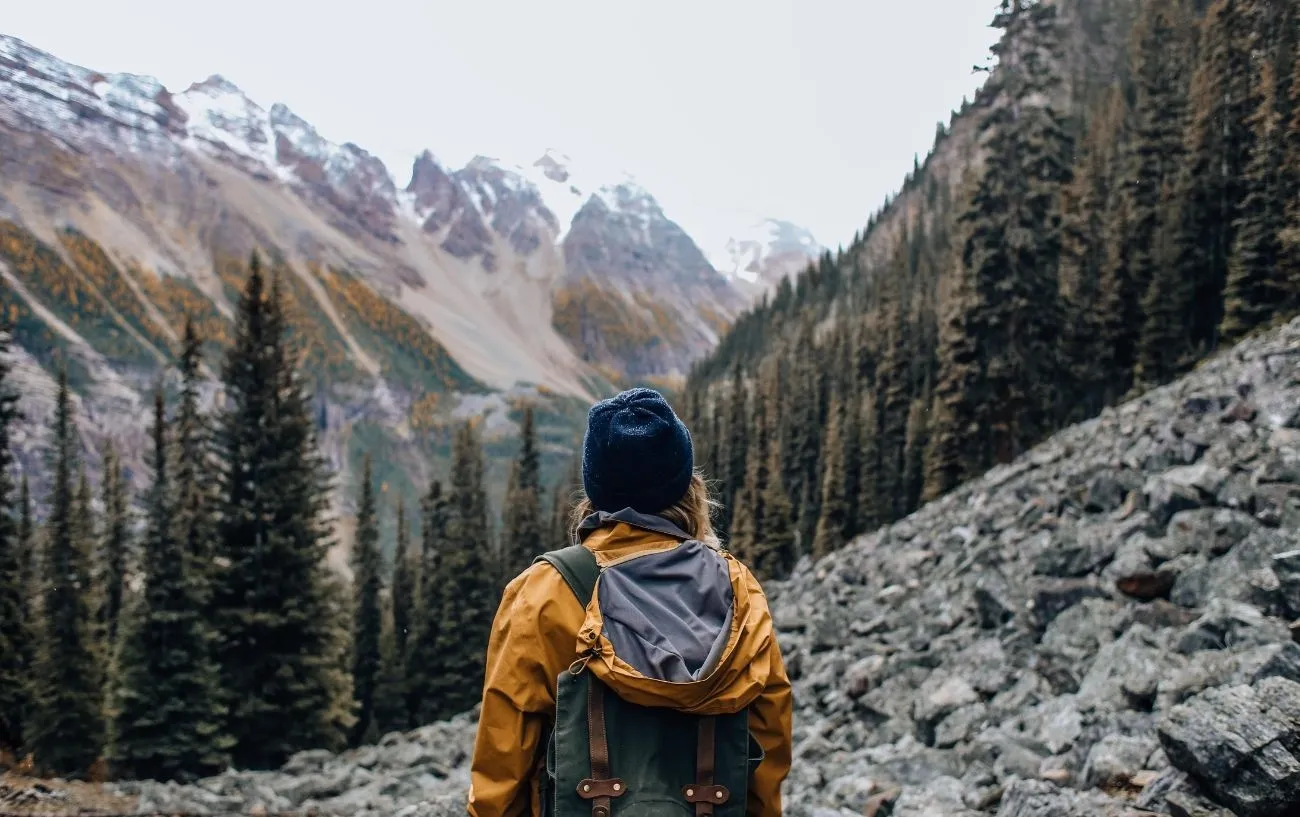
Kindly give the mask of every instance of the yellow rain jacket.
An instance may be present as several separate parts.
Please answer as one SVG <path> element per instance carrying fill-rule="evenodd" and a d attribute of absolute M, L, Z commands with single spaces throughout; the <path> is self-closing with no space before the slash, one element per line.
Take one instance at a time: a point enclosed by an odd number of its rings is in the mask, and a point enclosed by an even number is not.
<path fill-rule="evenodd" d="M 507 585 L 494 621 L 488 648 L 481 712 L 472 760 L 468 813 L 474 817 L 514 817 L 541 814 L 538 786 L 545 755 L 544 741 L 555 717 L 557 677 L 581 656 L 597 651 L 585 667 L 626 701 L 637 705 L 668 707 L 691 714 L 718 715 L 749 709 L 749 729 L 766 754 L 748 787 L 747 817 L 777 817 L 782 813 L 780 787 L 791 766 L 792 695 L 766 599 L 758 582 L 744 565 L 723 551 L 721 567 L 729 575 L 732 607 L 707 670 L 699 680 L 665 681 L 646 676 L 617 656 L 602 618 L 599 583 L 590 605 L 584 609 L 557 570 L 548 563 L 536 563 Z M 594 553 L 602 569 L 636 556 L 676 549 L 686 534 L 669 534 L 670 524 L 651 516 L 659 525 L 620 521 L 621 514 L 605 515 L 584 534 L 583 544 Z"/>

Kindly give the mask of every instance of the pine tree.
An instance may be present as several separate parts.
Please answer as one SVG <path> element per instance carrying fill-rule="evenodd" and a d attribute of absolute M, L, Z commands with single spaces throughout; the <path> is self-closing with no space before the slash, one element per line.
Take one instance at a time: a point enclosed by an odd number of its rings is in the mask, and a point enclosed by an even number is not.
<path fill-rule="evenodd" d="M 780 475 L 782 471 L 781 446 L 772 441 L 768 447 L 767 481 L 763 487 L 761 496 L 764 512 L 764 536 L 756 548 L 753 558 L 754 571 L 761 578 L 783 578 L 791 572 L 795 563 L 796 555 L 793 509 L 788 493 L 781 482 Z"/>
<path fill-rule="evenodd" d="M 396 658 L 405 661 L 408 640 L 414 620 L 416 603 L 418 595 L 419 563 L 411 548 L 409 525 L 406 516 L 404 499 L 399 495 L 397 502 L 396 517 L 397 532 L 391 595 L 392 601 L 393 635 Z"/>
<path fill-rule="evenodd" d="M 436 643 L 443 662 L 444 672 L 434 679 L 433 690 L 441 716 L 446 717 L 472 708 L 480 697 L 488 637 L 498 597 L 496 575 L 488 555 L 490 551 L 487 500 L 483 482 L 484 466 L 482 449 L 474 424 L 468 421 L 457 433 L 453 449 L 452 482 L 449 503 L 447 547 L 441 558 L 441 621 Z"/>
<path fill-rule="evenodd" d="M 1140 326 L 1140 304 L 1128 279 L 1127 260 L 1116 258 L 1117 265 L 1110 265 L 1111 229 L 1115 229 L 1114 246 L 1127 226 L 1116 223 L 1119 151 L 1127 136 L 1124 129 L 1126 106 L 1121 89 L 1112 86 L 1090 122 L 1073 178 L 1062 197 L 1062 252 L 1058 278 L 1066 317 L 1062 340 L 1062 355 L 1070 385 L 1064 421 L 1079 421 L 1094 415 L 1128 389 L 1135 352 L 1136 328 Z"/>
<path fill-rule="evenodd" d="M 526 406 L 523 411 L 520 454 L 512 467 L 505 499 L 503 533 L 503 585 L 525 570 L 531 563 L 535 555 L 543 550 L 544 534 L 542 524 L 540 471 L 533 406 Z"/>
<path fill-rule="evenodd" d="M 1185 310 L 1188 347 L 1204 352 L 1218 345 L 1218 330 L 1223 316 L 1223 294 L 1230 251 L 1234 241 L 1234 223 L 1244 192 L 1243 179 L 1250 143 L 1248 121 L 1256 106 L 1251 104 L 1251 70 L 1246 22 L 1242 13 L 1245 4 L 1234 0 L 1215 0 L 1202 20 L 1197 65 L 1191 83 L 1187 153 L 1177 197 L 1181 204 L 1177 245 L 1177 278 L 1187 294 L 1176 293 L 1186 302 Z"/>
<path fill-rule="evenodd" d="M 919 506 L 924 487 L 924 454 L 928 444 L 928 419 L 930 402 L 924 398 L 919 398 L 912 401 L 907 417 L 903 475 L 903 491 L 904 513 L 909 513 Z"/>
<path fill-rule="evenodd" d="M 129 521 L 130 508 L 127 485 L 116 450 L 110 443 L 105 452 L 102 491 L 102 499 L 106 516 L 102 544 L 100 549 L 102 594 L 99 626 L 110 650 L 118 643 L 119 622 L 123 606 L 130 544 Z"/>
<path fill-rule="evenodd" d="M 724 477 L 722 499 L 723 506 L 720 513 L 719 534 L 729 540 L 732 535 L 732 527 L 735 522 L 737 501 L 744 485 L 748 444 L 747 435 L 748 399 L 744 376 L 740 367 L 736 366 L 732 372 L 731 389 L 728 395 L 725 452 L 726 473 Z"/>
<path fill-rule="evenodd" d="M 215 508 L 218 497 L 213 489 L 210 475 L 213 464 L 212 438 L 207 419 L 201 411 L 199 390 L 201 382 L 202 343 L 192 322 L 186 320 L 179 364 L 182 380 L 179 407 L 175 423 L 176 497 L 175 513 L 181 547 L 191 559 L 190 580 L 196 584 L 195 593 L 202 597 L 205 609 L 211 602 L 211 582 L 216 531 Z"/>
<path fill-rule="evenodd" d="M 847 410 L 855 410 L 859 413 L 860 440 L 861 450 L 859 454 L 860 471 L 858 487 L 857 514 L 857 524 L 860 530 L 869 531 L 885 523 L 887 515 L 881 505 L 878 478 L 880 469 L 879 442 L 879 421 L 874 392 L 868 391 L 858 405 L 850 406 Z"/>
<path fill-rule="evenodd" d="M 1127 246 L 1127 283 L 1133 288 L 1121 297 L 1138 300 L 1145 320 L 1128 331 L 1137 332 L 1136 361 L 1121 360 L 1121 371 L 1133 365 L 1136 380 L 1146 383 L 1160 382 L 1175 372 L 1186 353 L 1185 319 L 1188 290 L 1177 271 L 1174 242 L 1178 215 L 1176 206 L 1178 175 L 1184 163 L 1184 136 L 1187 102 L 1187 69 L 1184 56 L 1191 48 L 1181 0 L 1154 0 L 1146 5 L 1136 30 L 1136 88 L 1131 139 L 1127 141 L 1122 193 L 1126 198 L 1127 232 L 1117 238 Z M 1122 342 L 1131 343 L 1132 334 Z"/>
<path fill-rule="evenodd" d="M 1060 252 L 1060 193 L 1070 179 L 1071 140 L 1065 123 L 1051 103 L 1059 87 L 1060 42 L 1055 6 L 1021 0 L 1005 0 L 993 24 L 1007 32 L 994 51 L 1002 60 L 986 91 L 1003 102 L 991 104 L 981 126 L 988 134 L 988 159 L 960 223 L 964 230 L 959 292 L 967 304 L 949 306 L 965 314 L 950 316 L 941 343 L 937 421 L 926 492 L 932 496 L 997 462 L 1007 462 L 1038 441 L 1052 426 L 1065 376 L 1059 363 L 1057 337 L 1061 319 L 1056 275 Z"/>
<path fill-rule="evenodd" d="M 79 504 L 72 477 L 79 463 L 77 435 L 65 369 L 59 375 L 53 432 L 52 477 L 45 547 L 41 637 L 33 670 L 33 708 L 28 745 L 41 769 L 63 775 L 85 775 L 100 755 L 104 740 L 100 672 L 95 649 L 92 617 L 89 543 L 80 538 L 85 532 L 85 519 L 78 519 Z"/>
<path fill-rule="evenodd" d="M 444 573 L 443 558 L 450 546 L 448 539 L 449 506 L 440 482 L 434 480 L 422 501 L 420 571 L 414 619 L 406 659 L 407 710 L 414 726 L 437 720 L 442 712 L 436 685 L 446 672 L 446 664 L 438 643 L 443 627 L 443 597 L 449 586 Z"/>
<path fill-rule="evenodd" d="M 18 505 L 18 534 L 21 584 L 26 589 L 25 600 L 26 619 L 30 627 L 34 625 L 34 608 L 33 601 L 38 589 L 39 580 L 36 547 L 36 530 L 29 481 L 25 472 L 21 478 Z"/>
<path fill-rule="evenodd" d="M 381 663 L 380 642 L 382 623 L 381 595 L 382 589 L 382 559 L 379 547 L 379 534 L 370 455 L 365 455 L 356 531 L 352 555 L 353 581 L 352 672 L 356 705 L 357 721 L 353 734 L 354 744 L 370 738 L 369 732 L 375 728 L 373 711 L 375 690 Z"/>
<path fill-rule="evenodd" d="M 946 312 L 940 327 L 940 369 L 932 408 L 932 429 L 925 457 L 925 479 L 923 498 L 927 501 L 937 498 L 979 472 L 980 464 L 987 459 L 979 438 L 979 426 L 977 390 L 980 384 L 978 349 L 972 322 L 974 297 L 970 277 L 964 268 L 958 268 L 946 283 Z"/>
<path fill-rule="evenodd" d="M 1283 111 L 1274 60 L 1264 59 L 1259 66 L 1257 78 L 1259 105 L 1250 122 L 1254 135 L 1255 147 L 1245 171 L 1244 186 L 1245 191 L 1234 227 L 1234 242 L 1224 294 L 1224 315 L 1220 334 L 1224 342 L 1233 342 L 1282 313 L 1291 297 L 1284 270 L 1278 265 L 1286 216 L 1282 185 L 1282 171 L 1285 154 Z"/>
<path fill-rule="evenodd" d="M 373 744 L 379 736 L 409 728 L 403 661 L 399 649 L 393 617 L 394 608 L 390 604 L 385 606 L 384 620 L 380 640 L 380 661 L 373 701 L 372 730 L 364 742 Z"/>
<path fill-rule="evenodd" d="M 1285 307 L 1288 315 L 1300 312 L 1300 29 L 1300 13 L 1292 4 L 1287 27 L 1290 37 L 1289 79 L 1286 98 L 1287 117 L 1282 182 L 1285 219 L 1279 242 L 1279 272 L 1289 292 Z"/>
<path fill-rule="evenodd" d="M 744 456 L 745 474 L 736 497 L 729 542 L 730 550 L 750 566 L 754 567 L 754 560 L 766 534 L 764 518 L 763 489 L 772 476 L 768 471 L 766 405 L 769 386 L 763 383 L 760 375 L 760 384 L 745 424 L 748 430 L 746 444 L 748 448 Z"/>
<path fill-rule="evenodd" d="M 821 494 L 821 514 L 817 523 L 812 550 L 814 558 L 819 558 L 837 550 L 846 543 L 845 529 L 848 522 L 848 505 L 844 490 L 845 477 L 844 412 L 840 405 L 836 405 L 831 412 L 824 447 L 822 461 L 825 465 Z"/>
<path fill-rule="evenodd" d="M 324 561 L 330 542 L 324 518 L 328 487 L 324 461 L 316 447 L 312 418 L 287 341 L 287 327 L 277 282 L 268 294 L 256 255 L 237 311 L 233 342 L 222 370 L 226 403 L 217 437 L 222 467 L 217 554 L 220 566 L 214 577 L 214 619 L 219 632 L 218 653 L 229 710 L 228 729 L 236 741 L 232 761 L 241 768 L 277 768 L 293 752 L 307 748 L 341 748 L 350 724 L 350 681 L 342 655 L 348 641 L 339 610 L 344 603 Z"/>
<path fill-rule="evenodd" d="M 184 442 L 169 453 L 163 397 L 158 391 L 154 398 L 153 439 L 153 483 L 147 499 L 147 529 L 144 542 L 145 586 L 137 607 L 123 616 L 119 676 L 110 705 L 110 759 L 116 775 L 135 778 L 188 780 L 217 773 L 227 766 L 232 741 L 223 730 L 226 710 L 221 702 L 220 675 L 212 654 L 212 631 L 206 620 L 207 582 L 201 556 L 187 548 L 187 537 L 193 525 L 171 484 L 169 461 L 186 449 Z"/>
<path fill-rule="evenodd" d="M 12 473 L 14 456 L 11 446 L 11 427 L 20 418 L 16 395 L 9 385 L 9 333 L 0 328 L 0 748 L 16 751 L 23 745 L 24 722 L 28 709 L 30 639 L 26 611 L 27 589 L 23 583 L 27 557 L 26 550 L 28 544 L 21 529 L 20 517 L 25 512 L 26 498 L 18 505 Z"/>

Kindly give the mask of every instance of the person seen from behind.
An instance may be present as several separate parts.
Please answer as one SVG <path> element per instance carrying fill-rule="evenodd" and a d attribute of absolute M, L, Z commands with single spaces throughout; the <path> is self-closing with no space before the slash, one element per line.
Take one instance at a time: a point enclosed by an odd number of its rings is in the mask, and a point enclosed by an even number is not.
<path fill-rule="evenodd" d="M 764 592 L 746 567 L 721 547 L 710 521 L 713 505 L 704 479 L 694 467 L 691 434 L 658 392 L 634 388 L 590 408 L 583 450 L 583 497 L 575 510 L 574 546 L 544 555 L 506 586 L 491 630 L 480 716 L 473 752 L 467 810 L 474 817 L 635 817 L 661 815 L 777 817 L 782 811 L 780 788 L 791 766 L 792 693 Z"/>

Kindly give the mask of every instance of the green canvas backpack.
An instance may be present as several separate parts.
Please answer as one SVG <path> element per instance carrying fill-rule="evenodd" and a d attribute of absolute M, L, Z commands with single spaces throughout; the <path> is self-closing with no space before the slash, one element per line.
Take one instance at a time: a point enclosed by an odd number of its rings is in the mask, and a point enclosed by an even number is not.
<path fill-rule="evenodd" d="M 555 722 L 547 743 L 546 760 L 539 788 L 545 817 L 672 817 L 676 815 L 744 817 L 749 779 L 762 759 L 762 749 L 749 733 L 747 710 L 728 715 L 700 717 L 663 708 L 642 707 L 626 702 L 586 670 L 584 661 L 576 661 L 558 677 Z M 557 569 L 584 607 L 591 601 L 600 570 L 593 553 L 580 544 L 537 556 Z"/>

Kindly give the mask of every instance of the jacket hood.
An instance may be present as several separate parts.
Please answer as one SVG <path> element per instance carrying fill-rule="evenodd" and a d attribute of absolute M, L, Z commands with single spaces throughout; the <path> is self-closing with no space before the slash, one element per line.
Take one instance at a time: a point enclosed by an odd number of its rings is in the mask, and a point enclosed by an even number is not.
<path fill-rule="evenodd" d="M 627 701 L 640 705 L 667 707 L 696 714 L 726 714 L 744 709 L 760 694 L 779 667 L 772 666 L 774 633 L 765 597 L 749 571 L 730 554 L 697 541 L 666 519 L 639 513 L 629 508 L 615 513 L 597 512 L 579 526 L 579 540 L 594 553 L 602 570 L 578 636 L 579 662 Z"/>

